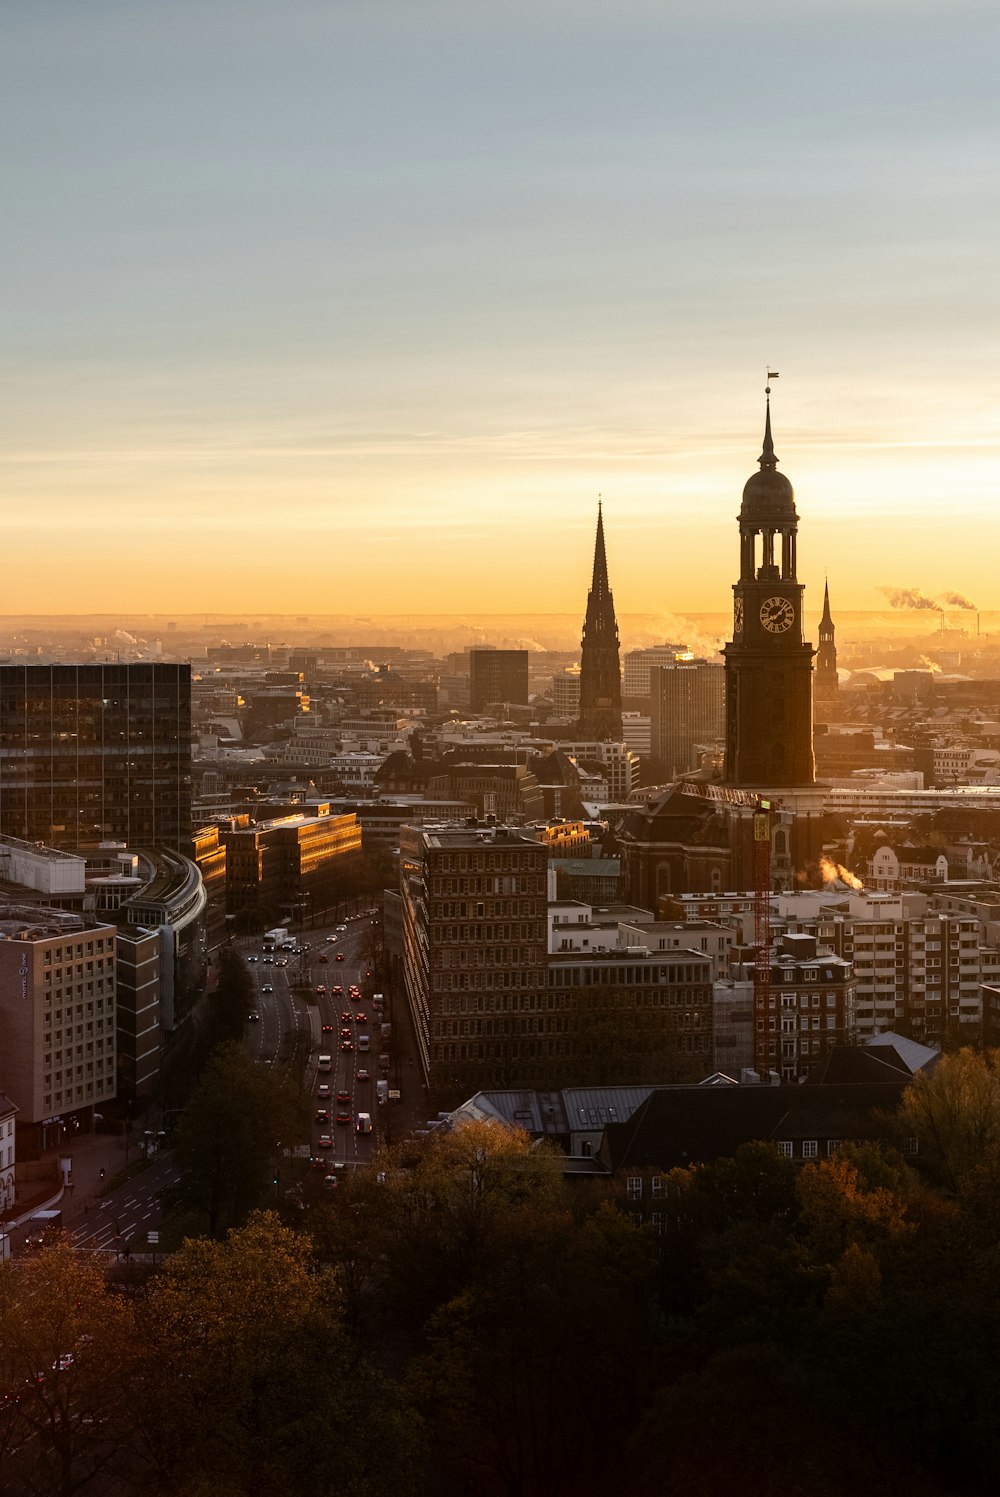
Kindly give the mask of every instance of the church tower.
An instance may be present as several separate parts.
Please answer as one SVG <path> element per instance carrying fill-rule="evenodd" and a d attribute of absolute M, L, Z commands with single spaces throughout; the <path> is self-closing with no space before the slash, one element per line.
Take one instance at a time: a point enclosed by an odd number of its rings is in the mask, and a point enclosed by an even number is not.
<path fill-rule="evenodd" d="M 791 483 L 777 471 L 771 432 L 768 386 L 763 450 L 759 459 L 760 471 L 752 475 L 744 487 L 740 517 L 740 579 L 734 586 L 733 639 L 725 645 L 726 728 L 725 783 L 735 786 L 768 788 L 810 786 L 815 783 L 812 726 L 812 646 L 802 638 L 803 587 L 796 575 L 797 516 Z"/>
<path fill-rule="evenodd" d="M 828 582 L 825 587 L 823 612 L 819 625 L 814 684 L 814 696 L 816 704 L 829 705 L 836 700 L 839 687 L 835 630 L 830 610 Z"/>
<path fill-rule="evenodd" d="M 581 643 L 580 703 L 579 734 L 583 740 L 622 741 L 621 698 L 621 678 L 619 658 L 619 638 L 612 593 L 608 581 L 602 511 L 599 501 L 592 581 L 589 593 Z"/>

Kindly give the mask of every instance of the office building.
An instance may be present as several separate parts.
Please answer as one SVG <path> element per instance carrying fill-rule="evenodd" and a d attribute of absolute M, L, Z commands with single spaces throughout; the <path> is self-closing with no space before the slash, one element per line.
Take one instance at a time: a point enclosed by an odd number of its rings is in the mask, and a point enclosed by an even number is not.
<path fill-rule="evenodd" d="M 470 669 L 470 708 L 473 713 L 484 713 L 489 705 L 510 703 L 526 705 L 528 701 L 528 650 L 507 650 L 474 648 L 469 651 Z"/>
<path fill-rule="evenodd" d="M 696 760 L 696 748 L 722 743 L 725 730 L 725 674 L 723 666 L 703 660 L 688 660 L 664 666 L 654 666 L 650 672 L 651 690 L 651 753 L 667 777 L 682 775 L 698 767 Z"/>
<path fill-rule="evenodd" d="M 88 849 L 112 838 L 134 846 L 186 847 L 191 831 L 191 674 L 189 664 L 138 663 L 118 664 L 0 666 L 0 833 L 66 850 Z"/>

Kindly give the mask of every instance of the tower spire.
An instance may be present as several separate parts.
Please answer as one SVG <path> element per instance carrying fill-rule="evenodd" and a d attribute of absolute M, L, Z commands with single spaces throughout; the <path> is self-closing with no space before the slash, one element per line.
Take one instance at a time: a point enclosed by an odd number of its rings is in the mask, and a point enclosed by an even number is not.
<path fill-rule="evenodd" d="M 599 496 L 592 577 L 581 641 L 580 709 L 579 728 L 581 737 L 603 741 L 620 741 L 622 731 L 621 710 L 621 681 L 619 655 L 619 638 L 612 593 L 609 583 L 605 545 L 602 500 Z"/>
<path fill-rule="evenodd" d="M 768 370 L 767 377 L 768 382 L 765 388 L 766 410 L 765 429 L 762 452 L 758 460 L 760 467 L 773 469 L 778 461 L 774 451 L 771 431 L 770 410 L 770 403 L 769 399 L 771 391 L 770 380 L 779 377 L 779 373 Z"/>

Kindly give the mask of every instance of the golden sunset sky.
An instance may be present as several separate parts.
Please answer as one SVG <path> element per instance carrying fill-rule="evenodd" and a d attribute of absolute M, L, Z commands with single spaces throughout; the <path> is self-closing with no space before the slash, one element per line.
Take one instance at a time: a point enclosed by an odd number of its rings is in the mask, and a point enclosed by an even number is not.
<path fill-rule="evenodd" d="M 114 610 L 313 612 L 575 611 L 584 609 L 598 492 L 603 495 L 611 582 L 620 611 L 724 610 L 737 569 L 736 510 L 761 446 L 765 365 L 781 370 L 772 402 L 775 445 L 801 514 L 800 570 L 818 610 L 824 570 L 840 608 L 883 607 L 882 586 L 963 592 L 983 608 L 997 607 L 1000 281 L 996 6 L 952 0 L 533 0 L 5 0 L 0 17 L 0 148 L 5 227 L 0 242 L 4 592 L 0 613 Z"/>

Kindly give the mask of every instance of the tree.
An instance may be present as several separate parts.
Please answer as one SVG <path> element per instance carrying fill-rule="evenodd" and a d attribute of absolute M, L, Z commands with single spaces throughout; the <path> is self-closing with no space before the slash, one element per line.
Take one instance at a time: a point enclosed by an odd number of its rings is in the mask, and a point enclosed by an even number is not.
<path fill-rule="evenodd" d="M 184 1174 L 181 1195 L 207 1216 L 209 1234 L 215 1238 L 225 1226 L 240 1223 L 259 1201 L 281 1167 L 283 1152 L 309 1137 L 309 1105 L 293 1073 L 256 1066 L 239 1045 L 229 1044 L 218 1050 L 191 1096 L 173 1139 L 174 1155 Z"/>
<path fill-rule="evenodd" d="M 281 1225 L 274 1212 L 257 1213 L 224 1243 L 191 1240 L 172 1258 L 151 1293 L 141 1321 L 147 1347 L 141 1379 L 142 1437 L 149 1474 L 145 1490 L 167 1493 L 265 1494 L 269 1497 L 378 1497 L 412 1493 L 419 1462 L 418 1430 L 385 1383 L 356 1352 L 340 1328 L 338 1290 L 334 1275 L 317 1267 L 309 1239 Z"/>
<path fill-rule="evenodd" d="M 1000 1052 L 993 1050 L 982 1056 L 967 1048 L 955 1054 L 941 1056 L 931 1074 L 919 1071 L 903 1095 L 898 1116 L 903 1134 L 917 1137 L 921 1161 L 933 1179 L 951 1190 L 958 1189 L 964 1177 L 982 1161 L 991 1145 L 1000 1144 Z"/>
<path fill-rule="evenodd" d="M 90 1486 L 101 1490 L 126 1470 L 126 1448 L 134 1427 L 134 1405 L 129 1388 L 140 1350 L 132 1307 L 119 1296 L 109 1294 L 100 1267 L 75 1255 L 65 1237 L 36 1254 L 0 1266 L 0 1463 L 3 1493 L 40 1497 L 67 1497 Z"/>

